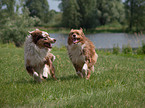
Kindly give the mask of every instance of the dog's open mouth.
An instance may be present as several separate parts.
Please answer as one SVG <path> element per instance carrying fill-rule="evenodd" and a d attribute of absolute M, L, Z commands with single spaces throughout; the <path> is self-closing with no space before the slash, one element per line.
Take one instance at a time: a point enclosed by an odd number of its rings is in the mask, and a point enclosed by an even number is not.
<path fill-rule="evenodd" d="M 44 46 L 48 48 L 52 48 L 52 44 L 50 43 L 44 43 Z"/>
<path fill-rule="evenodd" d="M 80 38 L 73 38 L 73 43 L 75 44 L 80 42 Z"/>

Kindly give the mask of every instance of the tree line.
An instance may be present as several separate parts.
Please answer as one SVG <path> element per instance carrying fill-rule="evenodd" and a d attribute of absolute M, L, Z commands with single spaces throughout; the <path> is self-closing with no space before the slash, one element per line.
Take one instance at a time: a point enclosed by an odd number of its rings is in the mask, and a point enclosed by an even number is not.
<path fill-rule="evenodd" d="M 144 28 L 145 24 L 145 0 L 125 0 L 123 3 L 122 0 L 61 0 L 59 7 L 61 11 L 61 12 L 56 12 L 53 10 L 49 10 L 49 5 L 47 0 L 0 0 L 0 14 L 1 18 L 15 16 L 21 8 L 28 8 L 30 17 L 35 17 L 39 18 L 42 23 L 48 23 L 52 22 L 51 20 L 55 19 L 57 13 L 58 14 L 59 13 L 59 19 L 61 23 L 58 24 L 61 26 L 71 28 L 77 28 L 82 27 L 87 29 L 88 28 L 93 28 L 101 25 L 105 25 L 113 22 L 117 22 L 121 24 L 125 24 L 124 23 L 128 26 L 130 30 L 134 28 L 138 30 Z M 23 14 L 22 10 L 20 14 Z"/>
<path fill-rule="evenodd" d="M 86 0 L 62 0 L 61 7 L 61 9 L 63 13 L 62 17 L 63 25 L 67 27 L 74 27 L 76 28 L 81 26 L 82 27 L 87 29 L 88 28 L 92 28 L 101 25 L 103 25 L 116 21 L 120 23 L 123 23 L 125 16 L 125 11 L 124 6 L 121 0 Z"/>
<path fill-rule="evenodd" d="M 60 12 L 56 12 L 55 10 L 50 10 L 49 8 L 49 4 L 47 0 L 0 0 L 0 30 L 1 28 L 0 35 L 0 40 L 4 41 L 12 41 L 19 40 L 16 42 L 14 42 L 18 45 L 22 43 L 24 39 L 19 37 L 18 35 L 26 34 L 26 30 L 35 26 L 52 27 L 78 28 L 82 27 L 86 29 L 95 28 L 99 26 L 110 24 L 115 22 L 126 26 L 126 28 L 130 31 L 134 30 L 135 31 L 143 31 L 145 28 L 145 0 L 125 0 L 123 3 L 122 0 L 61 0 L 61 3 L 59 4 Z M 15 33 L 12 32 L 15 31 Z"/>
<path fill-rule="evenodd" d="M 69 28 L 73 27 L 77 28 L 81 26 L 81 27 L 86 28 L 93 28 L 97 26 L 104 25 L 114 22 L 117 22 L 121 24 L 124 24 L 129 27 L 127 28 L 130 30 L 134 29 L 138 31 L 141 30 L 143 30 L 145 27 L 145 0 L 125 0 L 124 4 L 122 1 L 123 0 L 62 0 L 62 2 L 60 6 L 63 13 L 62 16 L 62 21 L 64 26 Z"/>

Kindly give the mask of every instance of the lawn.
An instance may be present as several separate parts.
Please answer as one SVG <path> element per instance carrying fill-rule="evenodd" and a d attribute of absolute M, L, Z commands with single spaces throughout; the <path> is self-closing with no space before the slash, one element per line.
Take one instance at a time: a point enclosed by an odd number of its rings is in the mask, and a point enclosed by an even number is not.
<path fill-rule="evenodd" d="M 66 50 L 52 50 L 52 52 L 56 57 L 56 61 L 55 59 L 54 64 L 56 71 L 56 75 L 59 81 L 55 81 L 51 78 L 48 79 L 40 84 L 34 82 L 33 77 L 29 76 L 25 69 L 24 64 L 24 52 L 23 48 L 16 48 L 13 46 L 5 45 L 1 45 L 0 50 L 0 108 L 15 107 L 21 107 L 26 108 L 24 107 L 42 108 L 46 107 L 47 108 L 55 108 L 59 107 L 64 108 L 91 108 L 89 107 L 98 108 L 114 108 L 118 107 L 121 108 L 125 107 L 134 108 L 136 107 L 141 108 L 145 108 L 145 56 L 136 56 L 116 55 L 105 53 L 99 51 L 97 52 L 99 56 L 98 61 L 95 66 L 95 72 L 91 76 L 89 80 L 78 78 L 72 65 L 68 57 Z"/>

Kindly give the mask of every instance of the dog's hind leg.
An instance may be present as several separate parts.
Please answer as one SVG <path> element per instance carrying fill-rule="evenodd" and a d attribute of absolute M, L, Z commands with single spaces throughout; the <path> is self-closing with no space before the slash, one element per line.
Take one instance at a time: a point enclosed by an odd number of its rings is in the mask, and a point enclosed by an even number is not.
<path fill-rule="evenodd" d="M 79 77 L 83 78 L 83 74 L 79 71 L 76 72 Z"/>
<path fill-rule="evenodd" d="M 29 66 L 27 66 L 26 69 L 31 76 L 33 76 L 35 81 L 40 82 L 41 82 L 41 79 L 37 72 L 34 71 L 33 67 Z"/>
<path fill-rule="evenodd" d="M 56 80 L 58 79 L 55 77 L 55 69 L 52 63 L 50 66 L 50 72 L 52 77 Z"/>
<path fill-rule="evenodd" d="M 78 66 L 80 65 L 74 64 L 73 64 L 75 68 L 76 72 L 76 73 L 79 77 L 83 78 L 82 67 Z"/>
<path fill-rule="evenodd" d="M 33 68 L 34 67 L 29 66 L 26 66 L 26 69 L 28 73 L 29 73 L 32 77 L 34 72 L 35 72 Z"/>

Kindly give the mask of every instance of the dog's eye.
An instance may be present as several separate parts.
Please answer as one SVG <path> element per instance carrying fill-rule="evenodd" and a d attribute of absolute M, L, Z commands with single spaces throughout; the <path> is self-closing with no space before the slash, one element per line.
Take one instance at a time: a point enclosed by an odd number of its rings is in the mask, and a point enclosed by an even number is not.
<path fill-rule="evenodd" d="M 47 40 L 47 38 L 44 38 L 44 40 Z"/>
<path fill-rule="evenodd" d="M 77 33 L 75 34 L 79 35 L 79 33 Z"/>

